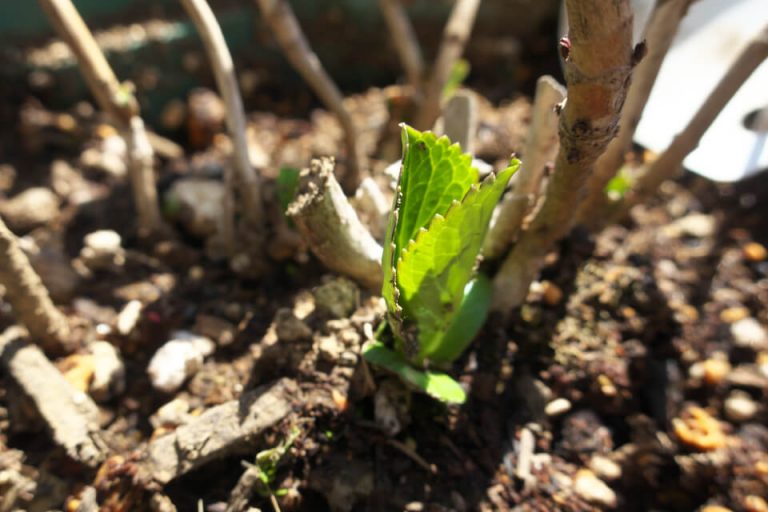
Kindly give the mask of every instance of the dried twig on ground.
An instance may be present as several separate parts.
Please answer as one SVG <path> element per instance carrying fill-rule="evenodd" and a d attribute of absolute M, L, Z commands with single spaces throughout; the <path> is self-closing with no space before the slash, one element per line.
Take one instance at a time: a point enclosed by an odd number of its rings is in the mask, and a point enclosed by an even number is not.
<path fill-rule="evenodd" d="M 561 50 L 565 57 L 565 75 L 568 88 L 568 98 L 561 114 L 559 128 L 560 146 L 553 175 L 549 181 L 542 205 L 528 229 L 524 232 L 502 265 L 494 280 L 493 308 L 505 314 L 524 301 L 530 284 L 535 277 L 547 254 L 558 240 L 569 232 L 575 220 L 575 209 L 584 196 L 584 189 L 595 162 L 617 131 L 619 114 L 625 98 L 633 63 L 632 34 L 632 11 L 628 0 L 565 0 L 570 27 L 570 39 L 561 39 Z"/>
<path fill-rule="evenodd" d="M 312 51 L 290 6 L 285 0 L 256 0 L 264 19 L 271 29 L 280 47 L 291 64 L 309 85 L 329 110 L 335 113 L 343 129 L 347 152 L 347 171 L 342 180 L 343 188 L 350 194 L 354 193 L 362 178 L 363 156 L 360 151 L 355 127 L 350 114 L 344 105 L 341 93 L 323 67 L 316 54 Z"/>
<path fill-rule="evenodd" d="M 0 363 L 5 371 L 20 387 L 24 395 L 28 397 L 50 429 L 55 442 L 64 448 L 71 458 L 90 467 L 95 467 L 105 459 L 107 451 L 98 423 L 98 409 L 94 402 L 85 394 L 74 389 L 57 369 L 36 346 L 26 343 L 23 339 L 26 334 L 26 330 L 12 326 L 0 335 Z"/>
<path fill-rule="evenodd" d="M 120 84 L 88 28 L 70 0 L 38 0 L 61 38 L 66 42 L 76 56 L 83 76 L 100 108 L 109 114 L 129 144 L 128 158 L 134 198 L 139 219 L 139 230 L 141 234 L 156 234 L 164 230 L 158 202 L 152 162 L 152 150 L 149 144 L 144 145 L 145 136 L 143 122 L 138 118 L 139 112 L 138 104 L 128 86 Z M 135 142 L 134 147 L 130 148 L 131 140 Z"/>
<path fill-rule="evenodd" d="M 153 440 L 147 447 L 147 457 L 139 466 L 138 477 L 140 481 L 165 484 L 199 467 L 212 460 L 227 456 L 244 448 L 265 430 L 282 420 L 293 408 L 293 404 L 300 399 L 300 391 L 295 382 L 289 379 L 282 379 L 269 386 L 263 386 L 253 391 L 246 393 L 238 399 L 211 408 L 189 423 L 181 426 L 171 433 Z"/>
<path fill-rule="evenodd" d="M 430 78 L 426 85 L 423 99 L 413 125 L 420 130 L 431 130 L 440 113 L 443 91 L 455 64 L 462 54 L 473 27 L 480 0 L 456 0 L 455 4 L 445 28 L 439 51 L 434 63 Z"/>
<path fill-rule="evenodd" d="M 487 258 L 499 258 L 510 247 L 521 228 L 525 217 L 533 206 L 538 195 L 546 166 L 554 159 L 558 149 L 556 106 L 562 102 L 565 96 L 565 90 L 552 76 L 542 76 L 538 81 L 532 111 L 532 116 L 522 160 L 521 167 L 512 179 L 512 189 L 506 195 L 497 208 L 495 219 L 486 238 L 482 254 Z"/>
<path fill-rule="evenodd" d="M 17 238 L 0 218 L 0 283 L 5 289 L 5 299 L 10 303 L 19 322 L 26 326 L 32 336 L 49 353 L 60 353 L 72 351 L 70 332 L 66 317 L 55 306 L 51 300 L 48 291 L 33 268 L 26 255 L 19 246 Z"/>
<path fill-rule="evenodd" d="M 413 88 L 414 99 L 419 102 L 421 94 L 424 65 L 421 50 L 411 24 L 403 7 L 401 0 L 379 0 L 379 5 L 391 35 L 393 43 L 405 71 L 408 83 Z"/>
<path fill-rule="evenodd" d="M 635 69 L 622 113 L 617 137 L 609 144 L 605 152 L 596 162 L 594 172 L 589 182 L 587 197 L 579 212 L 579 222 L 592 227 L 598 226 L 604 222 L 603 217 L 608 199 L 604 192 L 606 186 L 623 164 L 625 155 L 631 148 L 632 140 L 664 59 L 676 34 L 681 21 L 686 14 L 693 0 L 668 0 L 657 2 L 651 14 L 645 33 L 645 44 L 649 51 Z"/>
<path fill-rule="evenodd" d="M 296 198 L 288 208 L 287 213 L 293 220 L 314 253 L 328 268 L 349 276 L 373 289 L 381 287 L 383 276 L 381 265 L 382 248 L 373 238 L 361 222 L 333 176 L 333 159 L 326 158 L 312 160 L 310 167 L 302 171 Z"/>
<path fill-rule="evenodd" d="M 701 138 L 721 111 L 758 66 L 768 58 L 768 27 L 766 27 L 746 46 L 682 132 L 678 134 L 660 157 L 651 164 L 635 185 L 620 202 L 612 207 L 608 218 L 614 220 L 620 218 L 627 213 L 630 207 L 645 200 L 656 191 L 663 181 L 672 177 L 679 171 L 686 156 L 695 149 Z"/>
<path fill-rule="evenodd" d="M 213 70 L 217 85 L 226 106 L 226 121 L 228 130 L 233 143 L 233 159 L 240 187 L 233 186 L 236 180 L 230 177 L 226 181 L 231 184 L 230 190 L 240 190 L 243 202 L 244 218 L 250 227 L 257 228 L 264 224 L 264 216 L 259 178 L 250 162 L 246 132 L 246 117 L 232 59 L 222 32 L 214 14 L 205 0 L 180 0 L 193 21 L 200 35 Z M 226 212 L 226 216 L 232 219 L 232 212 Z"/>

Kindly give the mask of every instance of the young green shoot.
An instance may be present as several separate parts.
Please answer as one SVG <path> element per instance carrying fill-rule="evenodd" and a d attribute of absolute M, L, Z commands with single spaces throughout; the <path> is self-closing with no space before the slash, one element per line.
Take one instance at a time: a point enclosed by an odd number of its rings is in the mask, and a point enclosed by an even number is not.
<path fill-rule="evenodd" d="M 380 341 L 369 344 L 363 353 L 366 359 L 398 374 L 404 381 L 438 399 L 450 403 L 462 403 L 466 398 L 463 389 L 447 374 L 424 370 L 430 366 L 444 366 L 458 358 L 483 326 L 490 305 L 491 287 L 488 278 L 476 272 L 479 253 L 494 209 L 511 177 L 519 166 L 519 160 L 513 159 L 507 168 L 480 181 L 477 169 L 473 168 L 471 155 L 462 153 L 461 148 L 444 137 L 438 138 L 430 132 L 420 132 L 403 124 L 403 155 L 402 166 L 388 227 L 382 261 L 384 276 L 382 294 L 387 304 L 389 326 L 394 337 L 394 346 L 390 348 Z"/>

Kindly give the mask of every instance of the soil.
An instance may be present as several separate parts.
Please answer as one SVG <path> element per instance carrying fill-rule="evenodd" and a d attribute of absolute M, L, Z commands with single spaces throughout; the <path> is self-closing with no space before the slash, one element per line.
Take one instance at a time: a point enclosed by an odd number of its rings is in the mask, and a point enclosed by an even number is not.
<path fill-rule="evenodd" d="M 82 331 L 79 356 L 88 355 L 90 342 L 102 338 L 118 349 L 125 366 L 125 386 L 98 404 L 109 457 L 100 468 L 88 468 L 65 455 L 5 370 L 0 370 L 0 510 L 85 510 L 92 489 L 102 510 L 172 510 L 224 510 L 245 471 L 264 450 L 283 448 L 268 486 L 241 479 L 245 497 L 237 510 L 271 510 L 276 502 L 283 511 L 657 510 L 768 511 L 768 342 L 763 331 L 768 324 L 768 226 L 763 205 L 768 201 L 768 173 L 736 185 L 717 185 L 689 174 L 665 184 L 651 203 L 635 208 L 629 220 L 593 235 L 577 229 L 553 251 L 526 304 L 506 323 L 491 317 L 472 347 L 451 370 L 470 392 L 467 404 L 452 408 L 404 389 L 400 383 L 360 362 L 359 349 L 385 313 L 379 297 L 325 271 L 300 243 L 270 248 L 269 271 L 258 278 L 242 277 L 208 252 L 203 241 L 177 220 L 171 237 L 153 241 L 139 238 L 126 178 L 108 168 L 110 129 L 86 103 L 55 113 L 31 98 L 5 121 L 18 130 L 4 133 L 0 207 L 29 187 L 47 187 L 61 205 L 41 222 L 8 224 L 44 249 L 35 262 L 59 305 Z M 150 445 L 216 408 L 287 377 L 295 385 L 287 416 L 165 484 L 142 474 Z M 341 133 L 333 117 L 320 109 L 307 118 L 280 118 L 265 112 L 250 113 L 251 139 L 261 146 L 269 201 L 280 167 L 304 167 L 312 156 L 340 153 Z M 226 163 L 227 142 L 221 125 L 191 111 L 179 129 L 188 157 L 160 159 L 160 191 L 189 176 L 219 177 Z M 349 97 L 375 178 L 385 184 L 384 169 L 399 150 L 389 137 L 401 90 L 393 86 Z M 154 353 L 180 328 L 206 335 L 216 343 L 215 351 L 177 391 L 163 392 L 153 387 L 146 370 Z M 523 147 L 529 112 L 528 99 L 522 97 L 496 106 L 481 101 L 477 156 L 495 164 Z M 95 266 L 81 255 L 85 234 L 110 228 L 122 235 L 123 257 Z M 90 381 L 76 378 L 88 358 L 53 358 L 70 383 L 87 391 Z M 120 313 L 132 299 L 143 304 L 138 319 L 126 333 L 118 328 Z M 160 407 L 174 400 L 187 411 L 169 419 L 154 420 Z M 0 328 L 15 323 L 9 305 L 0 301 Z M 390 401 L 390 422 L 376 414 L 380 399 Z M 83 153 L 92 148 L 103 159 L 87 165 Z M 280 219 L 279 204 L 269 205 L 274 218 Z"/>

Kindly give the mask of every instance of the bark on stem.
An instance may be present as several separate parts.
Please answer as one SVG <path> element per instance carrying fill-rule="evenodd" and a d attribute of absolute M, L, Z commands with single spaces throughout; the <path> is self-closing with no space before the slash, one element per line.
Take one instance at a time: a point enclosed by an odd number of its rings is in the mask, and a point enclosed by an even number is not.
<path fill-rule="evenodd" d="M 480 0 L 456 0 L 454 7 L 444 30 L 441 43 L 430 78 L 426 85 L 423 100 L 415 119 L 414 126 L 420 130 L 431 130 L 441 111 L 442 93 L 454 66 L 463 53 L 467 41 L 472 31 Z"/>
<path fill-rule="evenodd" d="M 553 175 L 549 181 L 542 206 L 527 230 L 521 234 L 518 241 L 502 265 L 494 281 L 494 309 L 505 314 L 524 301 L 530 284 L 540 268 L 547 253 L 561 237 L 567 234 L 575 221 L 574 210 L 583 198 L 586 184 L 595 163 L 617 131 L 620 112 L 624 101 L 632 70 L 632 11 L 628 0 L 565 0 L 570 27 L 570 40 L 561 40 L 561 49 L 566 55 L 564 68 L 569 97 L 561 113 L 559 126 L 560 146 Z"/>
<path fill-rule="evenodd" d="M 359 149 L 355 127 L 350 114 L 344 105 L 341 93 L 323 67 L 316 54 L 312 51 L 290 6 L 285 0 L 255 0 L 266 22 L 269 26 L 287 59 L 313 90 L 329 110 L 335 113 L 343 129 L 347 154 L 347 171 L 342 180 L 345 190 L 351 194 L 355 191 L 361 180 L 362 165 L 362 155 Z"/>
<path fill-rule="evenodd" d="M 234 167 L 237 173 L 237 180 L 230 178 L 229 182 L 236 184 L 239 180 L 245 220 L 252 227 L 260 227 L 264 222 L 263 207 L 259 179 L 250 162 L 246 131 L 246 117 L 232 59 L 222 32 L 213 12 L 205 0 L 180 0 L 200 35 L 214 74 L 218 89 L 222 96 L 226 107 L 226 124 L 233 143 L 233 153 Z"/>
<path fill-rule="evenodd" d="M 351 277 L 372 289 L 378 289 L 382 286 L 383 274 L 381 266 L 382 248 L 373 238 L 360 221 L 333 175 L 333 160 L 328 158 L 312 160 L 310 167 L 302 171 L 296 200 L 288 206 L 287 213 L 293 220 L 314 253 L 328 268 Z"/>
<path fill-rule="evenodd" d="M 604 220 L 605 209 L 608 205 L 608 199 L 604 191 L 607 184 L 616 174 L 624 162 L 625 154 L 630 150 L 634 135 L 664 59 L 674 39 L 681 21 L 687 13 L 689 6 L 696 0 L 661 0 L 656 3 L 645 32 L 645 42 L 648 52 L 633 72 L 632 83 L 627 94 L 627 98 L 621 117 L 618 135 L 609 145 L 605 153 L 596 161 L 594 173 L 589 182 L 587 198 L 579 213 L 579 220 L 582 224 L 594 228 L 599 226 Z"/>
<path fill-rule="evenodd" d="M 128 88 L 120 84 L 93 36 L 70 0 L 39 0 L 40 4 L 61 38 L 66 42 L 76 56 L 80 69 L 89 88 L 100 108 L 112 117 L 123 135 L 129 137 L 137 131 L 144 131 L 143 124 L 131 121 L 139 115 L 138 103 Z M 139 218 L 140 233 L 155 234 L 163 230 L 162 220 L 157 199 L 152 161 L 153 155 L 149 145 L 149 157 L 142 153 L 138 162 L 133 161 L 135 151 L 129 151 L 128 155 L 130 172 L 136 174 L 131 177 L 134 200 Z"/>
<path fill-rule="evenodd" d="M 686 156 L 697 147 L 703 135 L 733 96 L 761 63 L 768 58 L 768 26 L 766 26 L 742 51 L 685 128 L 674 139 L 670 145 L 658 159 L 654 161 L 622 200 L 611 208 L 610 219 L 618 219 L 624 216 L 632 206 L 644 201 L 655 192 L 663 181 L 672 177 L 679 171 Z"/>
<path fill-rule="evenodd" d="M 17 318 L 28 330 L 33 338 L 38 341 L 47 352 L 54 354 L 66 353 L 72 350 L 69 326 L 65 317 L 54 305 L 47 290 L 26 256 L 19 246 L 17 238 L 0 218 L 0 284 L 5 287 L 5 298 L 10 303 Z"/>
<path fill-rule="evenodd" d="M 417 104 L 421 95 L 423 71 L 424 67 L 422 53 L 411 24 L 403 7 L 401 0 L 379 0 L 379 5 L 391 35 L 393 43 L 403 66 L 407 79 L 413 90 L 414 97 Z"/>
<path fill-rule="evenodd" d="M 492 259 L 500 258 L 512 244 L 520 230 L 525 217 L 536 202 L 545 168 L 556 156 L 558 148 L 558 140 L 557 136 L 558 118 L 555 108 L 565 97 L 565 88 L 549 75 L 539 78 L 532 110 L 532 118 L 523 154 L 521 168 L 512 179 L 512 188 L 503 199 L 497 208 L 495 219 L 486 238 L 482 254 L 487 258 Z"/>

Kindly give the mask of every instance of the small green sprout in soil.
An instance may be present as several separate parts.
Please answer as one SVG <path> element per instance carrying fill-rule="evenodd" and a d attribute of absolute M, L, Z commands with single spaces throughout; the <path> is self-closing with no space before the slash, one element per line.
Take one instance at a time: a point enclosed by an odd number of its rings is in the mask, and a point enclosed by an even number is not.
<path fill-rule="evenodd" d="M 472 167 L 472 157 L 447 139 L 403 125 L 403 161 L 397 189 L 388 227 L 383 256 L 384 281 L 382 294 L 387 304 L 389 325 L 394 341 L 391 348 L 381 341 L 369 344 L 363 353 L 366 359 L 399 375 L 404 381 L 438 399 L 450 403 L 462 403 L 467 397 L 460 385 L 448 375 L 425 368 L 448 365 L 462 354 L 486 320 L 491 298 L 490 279 L 476 271 L 479 253 L 495 206 L 503 193 L 507 183 L 519 166 L 519 160 L 513 159 L 507 168 L 480 181 L 478 170 Z"/>

